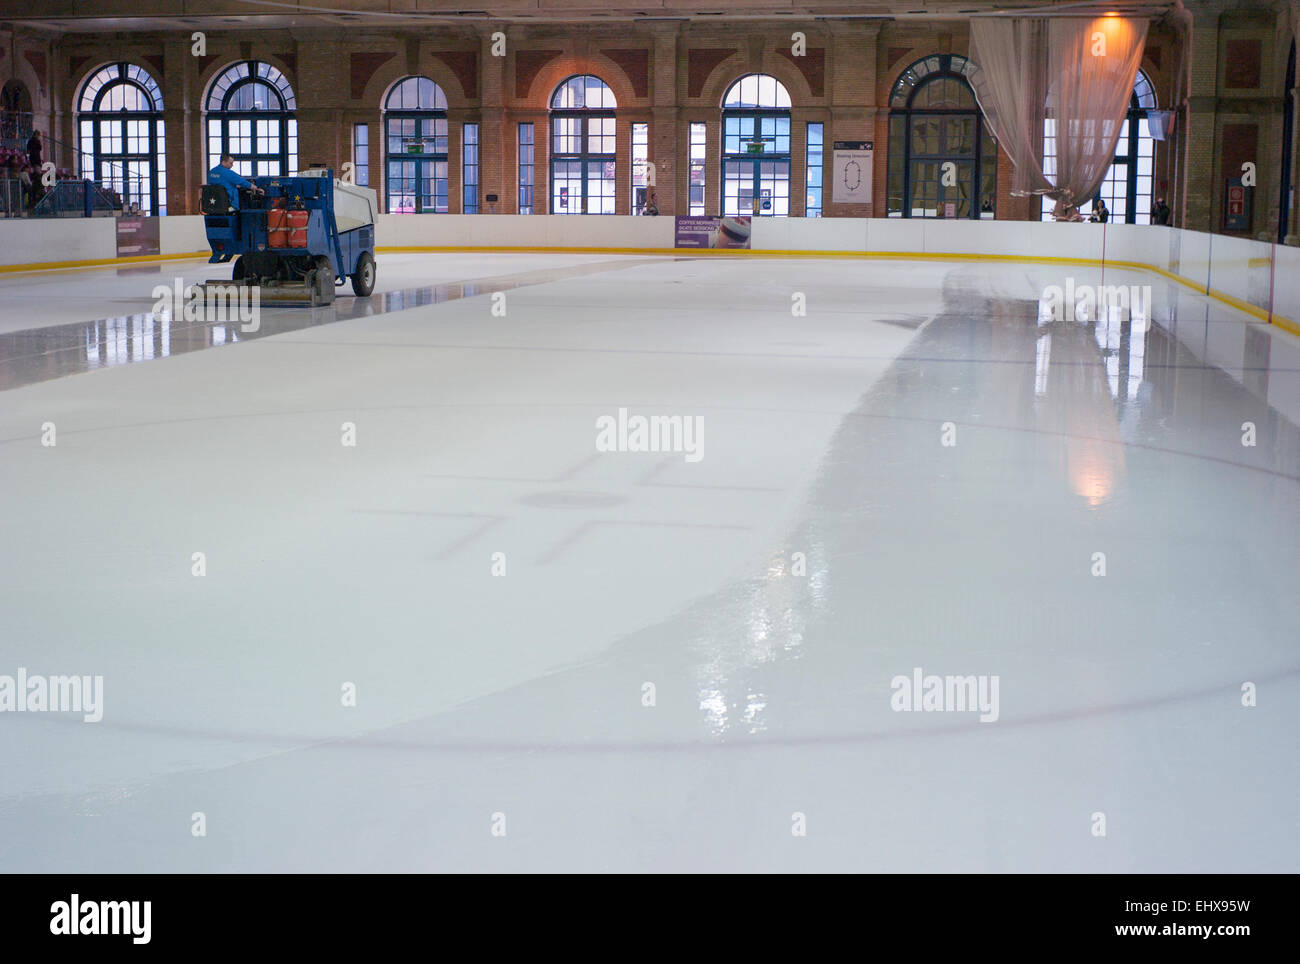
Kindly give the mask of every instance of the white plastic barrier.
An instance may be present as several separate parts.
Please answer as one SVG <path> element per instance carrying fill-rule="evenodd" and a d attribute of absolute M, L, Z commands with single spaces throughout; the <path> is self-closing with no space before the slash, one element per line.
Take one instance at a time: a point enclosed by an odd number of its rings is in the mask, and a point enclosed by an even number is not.
<path fill-rule="evenodd" d="M 160 219 L 159 231 L 160 251 L 162 255 L 172 255 L 199 252 L 206 253 L 210 251 L 207 240 L 202 216 L 171 216 Z"/>
<path fill-rule="evenodd" d="M 1271 301 L 1271 247 L 1268 243 L 1225 236 L 1212 236 L 1210 244 L 1210 287 L 1216 291 L 1267 311 Z"/>
<path fill-rule="evenodd" d="M 1207 290 L 1209 286 L 1210 266 L 1210 249 L 1211 235 L 1178 229 L 1171 232 L 1170 259 L 1168 270 L 1186 279 L 1200 290 Z"/>
<path fill-rule="evenodd" d="M 1293 377 L 1275 377 L 1268 380 L 1266 401 L 1270 406 L 1286 415 L 1293 423 L 1300 424 L 1300 380 Z M 1300 339 L 1269 338 L 1269 364 L 1275 371 L 1300 371 Z"/>
<path fill-rule="evenodd" d="M 111 259 L 116 257 L 116 219 L 105 218 L 52 218 L 0 219 L 0 264 L 62 263 Z"/>
<path fill-rule="evenodd" d="M 1274 247 L 1274 254 L 1276 261 L 1273 274 L 1273 313 L 1300 327 L 1300 248 L 1279 245 Z"/>
<path fill-rule="evenodd" d="M 1117 262 L 1145 265 L 1179 276 L 1190 288 L 1224 295 L 1267 315 L 1270 308 L 1288 330 L 1300 330 L 1300 249 L 1161 226 L 1076 224 L 984 220 L 759 218 L 752 223 L 752 249 L 761 251 L 950 255 Z M 380 250 L 398 248 L 564 248 L 673 250 L 675 225 L 672 217 L 505 215 L 379 215 L 375 236 Z M 117 253 L 113 218 L 0 220 L 0 265 L 59 264 L 113 259 Z M 160 250 L 164 257 L 207 253 L 202 216 L 173 216 L 160 219 Z"/>
<path fill-rule="evenodd" d="M 1169 228 L 1160 226 L 1117 224 L 1108 224 L 1106 228 L 1104 259 L 1108 261 L 1130 262 L 1147 265 L 1169 271 Z"/>
<path fill-rule="evenodd" d="M 376 231 L 376 243 L 379 248 L 410 247 L 520 247 L 673 248 L 674 220 L 669 217 L 602 216 L 456 215 L 402 215 L 380 214 Z"/>
<path fill-rule="evenodd" d="M 755 250 L 827 251 L 860 253 L 868 249 L 867 235 L 868 225 L 872 223 L 866 219 L 834 218 L 830 219 L 812 218 L 759 218 L 752 222 L 751 247 Z M 670 236 L 667 243 L 671 246 L 674 239 Z"/>

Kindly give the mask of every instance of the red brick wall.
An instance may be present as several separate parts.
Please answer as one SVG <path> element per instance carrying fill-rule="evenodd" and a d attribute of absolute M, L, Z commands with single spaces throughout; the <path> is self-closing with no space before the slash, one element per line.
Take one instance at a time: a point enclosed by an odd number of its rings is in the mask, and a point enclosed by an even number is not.
<path fill-rule="evenodd" d="M 129 44 L 82 34 L 64 36 L 50 46 L 63 135 L 72 139 L 71 91 L 90 66 L 121 57 L 147 65 L 160 81 L 167 75 L 169 209 L 175 213 L 194 212 L 205 163 L 201 101 L 214 74 L 242 55 L 265 59 L 284 70 L 297 93 L 301 163 L 319 160 L 338 167 L 351 158 L 352 124 L 370 125 L 370 181 L 383 197 L 384 181 L 383 95 L 398 78 L 422 73 L 443 86 L 449 100 L 449 194 L 451 211 L 460 210 L 461 124 L 480 123 L 480 192 L 499 194 L 498 212 L 515 212 L 518 193 L 517 125 L 522 120 L 535 123 L 535 211 L 549 210 L 548 98 L 555 85 L 571 74 L 592 72 L 608 82 L 618 98 L 617 207 L 626 212 L 630 203 L 630 123 L 648 123 L 664 213 L 687 213 L 688 127 L 693 120 L 707 123 L 706 211 L 720 211 L 720 104 L 727 87 L 746 72 L 772 73 L 786 85 L 792 97 L 791 214 L 803 214 L 806 123 L 824 123 L 825 157 L 824 216 L 884 216 L 888 154 L 888 95 L 900 71 L 915 60 L 934 53 L 966 53 L 967 27 L 961 22 L 842 22 L 799 24 L 806 37 L 803 57 L 791 51 L 792 23 L 605 25 L 488 25 L 437 32 L 398 27 L 393 32 L 320 28 L 300 32 L 235 30 L 210 33 L 206 57 L 188 56 L 188 35 L 133 35 Z M 873 204 L 833 204 L 830 173 L 834 141 L 874 141 Z M 1155 34 L 1146 63 L 1163 105 L 1172 97 L 1173 74 L 1180 55 L 1177 36 Z M 1009 197 L 1011 162 L 999 155 L 998 218 L 1037 218 L 1035 201 Z M 491 56 L 491 34 L 498 29 L 507 33 L 507 57 Z M 19 50 L 28 75 L 36 74 L 43 49 Z M 1250 58 L 1243 53 L 1240 79 L 1249 81 Z"/>

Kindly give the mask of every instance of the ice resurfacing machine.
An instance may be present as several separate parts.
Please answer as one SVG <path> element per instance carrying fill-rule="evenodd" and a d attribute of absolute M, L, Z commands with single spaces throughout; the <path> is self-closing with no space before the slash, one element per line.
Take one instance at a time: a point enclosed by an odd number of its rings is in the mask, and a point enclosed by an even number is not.
<path fill-rule="evenodd" d="M 226 189 L 219 185 L 204 186 L 200 195 L 206 234 L 212 253 L 208 263 L 224 263 L 234 259 L 232 282 L 259 286 L 261 302 L 325 305 L 333 303 L 336 287 L 350 277 L 355 295 L 370 296 L 375 282 L 374 234 L 377 210 L 375 190 L 336 181 L 332 169 L 314 168 L 291 177 L 263 176 L 249 179 L 266 193 L 261 195 L 241 189 L 239 210 L 232 210 Z"/>

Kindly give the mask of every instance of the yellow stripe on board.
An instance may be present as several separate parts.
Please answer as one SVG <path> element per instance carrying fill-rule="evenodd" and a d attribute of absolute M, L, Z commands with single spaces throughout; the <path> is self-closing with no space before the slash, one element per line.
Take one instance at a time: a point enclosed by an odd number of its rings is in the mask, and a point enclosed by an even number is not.
<path fill-rule="evenodd" d="M 15 273 L 35 271 L 58 270 L 137 263 L 145 263 L 163 261 L 197 259 L 201 258 L 205 260 L 210 256 L 210 252 L 197 252 L 161 255 L 127 256 L 104 259 L 93 259 L 77 261 L 45 262 L 8 265 L 0 265 L 0 273 Z"/>
<path fill-rule="evenodd" d="M 833 258 L 1058 264 L 1147 270 L 1183 285 L 1196 292 L 1265 322 L 1270 321 L 1268 311 L 1212 288 L 1208 291 L 1189 279 L 1159 267 L 1141 262 L 1023 255 L 943 252 L 725 249 L 578 246 L 572 247 L 537 246 L 399 246 L 376 246 L 376 253 L 542 253 L 553 254 L 576 253 L 650 255 L 681 257 L 717 256 L 723 257 Z M 209 252 L 184 253 L 59 262 L 47 262 L 0 266 L 0 273 L 15 273 L 178 260 L 207 259 Z M 1274 313 L 1270 323 L 1300 337 L 1300 322 Z M 1269 259 L 1250 259 L 1262 266 L 1269 264 Z"/>
<path fill-rule="evenodd" d="M 665 248 L 557 247 L 535 246 L 492 247 L 487 246 L 376 246 L 376 252 L 401 253 L 469 253 L 492 252 L 535 253 L 591 253 L 688 256 L 732 256 L 798 258 L 856 258 L 877 259 L 1066 264 L 1104 268 L 1125 268 L 1151 271 L 1183 285 L 1194 291 L 1266 322 L 1270 320 L 1268 311 L 1212 288 L 1208 292 L 1191 280 L 1150 264 L 1132 261 L 1001 254 L 942 252 L 780 250 Z M 1300 335 L 1300 325 L 1285 316 L 1274 314 L 1271 321 L 1288 332 Z"/>

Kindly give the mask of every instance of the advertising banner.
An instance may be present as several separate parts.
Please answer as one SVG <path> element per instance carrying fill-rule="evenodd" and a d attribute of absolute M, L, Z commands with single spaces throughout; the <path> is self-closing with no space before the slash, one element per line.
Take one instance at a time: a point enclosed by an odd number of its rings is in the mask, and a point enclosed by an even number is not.
<path fill-rule="evenodd" d="M 750 248 L 751 218 L 747 216 L 722 218 L 699 216 L 677 216 L 675 220 L 675 248 Z"/>
<path fill-rule="evenodd" d="M 137 256 L 156 255 L 160 254 L 159 229 L 159 219 L 154 217 L 119 217 L 116 224 L 116 248 L 118 256 Z"/>

